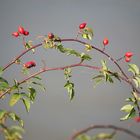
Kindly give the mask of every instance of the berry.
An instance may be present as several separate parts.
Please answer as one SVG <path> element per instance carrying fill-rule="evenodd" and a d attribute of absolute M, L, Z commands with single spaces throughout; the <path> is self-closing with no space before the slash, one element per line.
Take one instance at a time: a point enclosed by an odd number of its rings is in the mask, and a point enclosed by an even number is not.
<path fill-rule="evenodd" d="M 27 62 L 23 65 L 25 68 L 29 68 L 37 66 L 35 65 L 37 64 L 33 61 L 29 61 Z"/>
<path fill-rule="evenodd" d="M 18 32 L 14 32 L 11 34 L 15 37 L 18 37 L 19 35 L 19 33 Z"/>
<path fill-rule="evenodd" d="M 104 38 L 103 43 L 104 46 L 108 45 L 109 42 L 108 38 Z"/>
<path fill-rule="evenodd" d="M 134 119 L 136 122 L 140 122 L 140 117 L 135 117 Z"/>
<path fill-rule="evenodd" d="M 79 29 L 84 29 L 86 27 L 87 23 L 82 23 L 79 25 Z"/>
<path fill-rule="evenodd" d="M 128 62 L 132 61 L 131 60 L 131 58 L 129 57 L 125 57 L 125 61 Z"/>
<path fill-rule="evenodd" d="M 18 27 L 18 31 L 20 34 L 24 34 L 25 31 L 23 27 L 21 26 Z"/>
<path fill-rule="evenodd" d="M 132 57 L 133 55 L 133 53 L 131 52 L 126 52 L 125 55 L 127 57 Z"/>
<path fill-rule="evenodd" d="M 48 36 L 49 39 L 53 39 L 54 38 L 54 34 L 53 33 L 49 33 Z"/>
<path fill-rule="evenodd" d="M 28 31 L 24 31 L 23 35 L 24 34 L 26 37 L 27 35 L 28 37 L 29 33 Z"/>

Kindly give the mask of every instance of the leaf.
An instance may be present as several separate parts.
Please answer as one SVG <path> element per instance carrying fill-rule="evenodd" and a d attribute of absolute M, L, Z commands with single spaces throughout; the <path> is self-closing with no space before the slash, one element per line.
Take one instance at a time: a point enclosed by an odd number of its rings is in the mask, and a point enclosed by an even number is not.
<path fill-rule="evenodd" d="M 22 100 L 26 109 L 27 112 L 29 112 L 30 108 L 30 103 L 29 99 L 25 98 L 22 98 Z"/>
<path fill-rule="evenodd" d="M 67 81 L 67 82 L 64 86 L 67 90 L 69 95 L 70 101 L 74 98 L 74 83 L 73 83 L 69 81 Z"/>
<path fill-rule="evenodd" d="M 9 129 L 11 133 L 20 132 L 18 133 L 23 133 L 24 131 L 24 129 L 22 127 L 18 126 L 14 126 L 16 125 L 12 126 L 9 128 Z"/>
<path fill-rule="evenodd" d="M 124 106 L 120 109 L 122 110 L 120 111 L 129 112 L 135 107 L 130 104 L 128 104 Z"/>
<path fill-rule="evenodd" d="M 82 52 L 80 56 L 82 60 L 88 60 L 88 61 L 92 59 L 88 54 L 83 53 Z"/>
<path fill-rule="evenodd" d="M 129 112 L 131 113 L 129 113 L 125 116 L 119 119 L 122 121 L 130 119 L 136 116 L 136 112 L 134 108 L 131 108 L 133 109 Z"/>
<path fill-rule="evenodd" d="M 33 103 L 36 97 L 36 90 L 34 88 L 30 87 L 28 88 L 29 90 L 29 97 L 32 102 Z"/>
<path fill-rule="evenodd" d="M 95 82 L 95 86 L 94 87 L 96 87 L 96 85 L 103 81 L 104 79 L 104 75 L 98 75 L 92 78 Z"/>
<path fill-rule="evenodd" d="M 107 140 L 112 139 L 114 135 L 107 133 L 100 133 L 98 134 L 94 137 L 92 138 L 95 140 Z"/>
<path fill-rule="evenodd" d="M 41 89 L 45 92 L 46 91 L 46 87 L 42 84 L 34 81 L 31 83 L 39 86 L 40 86 Z"/>
<path fill-rule="evenodd" d="M 23 96 L 19 93 L 15 93 L 11 95 L 11 100 L 10 98 L 9 104 L 10 106 L 14 106 L 21 98 Z"/>
<path fill-rule="evenodd" d="M 42 80 L 43 79 L 39 76 L 34 76 L 33 78 L 38 80 Z"/>
<path fill-rule="evenodd" d="M 25 47 L 26 49 L 30 49 L 32 46 L 32 41 L 28 41 L 27 43 L 26 41 Z M 35 53 L 35 49 L 32 49 L 32 52 Z"/>
<path fill-rule="evenodd" d="M 7 112 L 8 111 L 0 109 L 0 120 L 4 117 Z"/>
<path fill-rule="evenodd" d="M 139 73 L 139 69 L 137 65 L 133 64 L 130 64 L 128 65 L 129 67 L 128 71 L 132 72 L 134 75 L 138 75 Z"/>
<path fill-rule="evenodd" d="M 93 30 L 91 28 L 87 27 L 86 27 L 82 30 L 82 34 L 81 34 L 83 38 L 90 40 L 92 40 L 93 36 Z"/>
<path fill-rule="evenodd" d="M 135 85 L 138 89 L 139 86 L 139 83 L 136 79 L 132 79 L 135 84 Z"/>
<path fill-rule="evenodd" d="M 78 140 L 91 140 L 91 137 L 85 134 L 80 135 L 78 136 Z"/>
<path fill-rule="evenodd" d="M 85 44 L 86 49 L 85 47 L 85 49 L 87 52 L 92 50 L 93 49 L 91 45 L 89 44 Z"/>
<path fill-rule="evenodd" d="M 64 71 L 64 75 L 66 80 L 70 80 L 68 79 L 72 76 L 71 73 L 72 72 L 71 68 L 65 68 Z"/>
<path fill-rule="evenodd" d="M 136 87 L 140 87 L 140 78 L 136 76 L 133 80 L 135 82 L 136 85 Z M 135 80 L 137 80 L 135 81 Z M 137 82 L 136 81 L 137 81 Z"/>
<path fill-rule="evenodd" d="M 131 102 L 133 102 L 134 104 L 135 100 L 134 98 L 128 98 L 124 101 Z"/>
<path fill-rule="evenodd" d="M 14 121 L 18 121 L 21 126 L 23 127 L 24 125 L 23 119 L 22 121 L 21 118 L 14 113 L 13 112 L 9 112 L 11 113 L 8 113 L 8 116 Z"/>

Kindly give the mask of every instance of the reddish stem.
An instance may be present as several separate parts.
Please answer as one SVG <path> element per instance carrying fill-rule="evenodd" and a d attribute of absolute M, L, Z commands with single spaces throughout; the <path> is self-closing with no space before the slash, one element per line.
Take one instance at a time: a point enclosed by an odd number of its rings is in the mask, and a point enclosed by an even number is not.
<path fill-rule="evenodd" d="M 114 129 L 112 130 L 123 132 L 139 140 L 140 140 L 140 135 L 137 134 L 127 129 L 120 127 L 119 127 L 112 125 L 92 125 L 88 127 L 77 132 L 73 135 L 72 136 L 69 140 L 74 140 L 80 135 L 86 133 L 91 130 L 96 129 Z"/>

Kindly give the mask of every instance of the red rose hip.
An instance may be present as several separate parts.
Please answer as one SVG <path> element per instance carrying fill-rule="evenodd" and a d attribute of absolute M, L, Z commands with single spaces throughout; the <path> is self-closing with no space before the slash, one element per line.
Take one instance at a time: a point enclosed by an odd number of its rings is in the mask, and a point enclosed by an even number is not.
<path fill-rule="evenodd" d="M 54 34 L 53 33 L 49 33 L 48 36 L 49 39 L 53 39 L 54 38 Z"/>
<path fill-rule="evenodd" d="M 132 57 L 133 55 L 133 53 L 131 52 L 126 52 L 125 55 L 127 57 Z"/>
<path fill-rule="evenodd" d="M 104 38 L 103 43 L 104 46 L 108 45 L 109 42 L 108 38 Z"/>
<path fill-rule="evenodd" d="M 18 27 L 18 31 L 20 34 L 24 34 L 25 31 L 23 27 L 21 26 Z"/>
<path fill-rule="evenodd" d="M 23 65 L 25 68 L 29 68 L 37 66 L 35 65 L 37 64 L 33 61 L 29 61 L 27 62 Z"/>
<path fill-rule="evenodd" d="M 135 117 L 134 119 L 136 122 L 140 122 L 140 117 Z"/>
<path fill-rule="evenodd" d="M 29 32 L 28 31 L 24 31 L 24 35 L 27 36 L 29 35 Z"/>
<path fill-rule="evenodd" d="M 79 25 L 79 29 L 84 29 L 86 27 L 87 23 L 82 23 Z"/>
<path fill-rule="evenodd" d="M 129 57 L 125 57 L 125 61 L 128 62 L 132 61 L 131 60 L 131 58 Z"/>
<path fill-rule="evenodd" d="M 11 34 L 15 37 L 18 37 L 19 35 L 19 33 L 18 32 L 14 32 Z"/>

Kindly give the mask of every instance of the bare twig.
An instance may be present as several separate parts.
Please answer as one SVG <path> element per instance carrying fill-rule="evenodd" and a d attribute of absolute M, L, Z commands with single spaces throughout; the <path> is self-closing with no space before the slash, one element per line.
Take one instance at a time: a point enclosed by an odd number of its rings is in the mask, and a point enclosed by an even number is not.
<path fill-rule="evenodd" d="M 138 139 L 139 140 L 140 140 L 140 135 L 137 134 L 127 129 L 120 127 L 119 127 L 112 125 L 92 125 L 88 127 L 79 131 L 78 131 L 72 135 L 69 139 L 70 140 L 74 140 L 80 135 L 88 132 L 89 131 L 93 130 L 94 129 L 112 129 L 117 132 L 118 131 L 123 132 L 133 137 L 134 138 Z"/>

